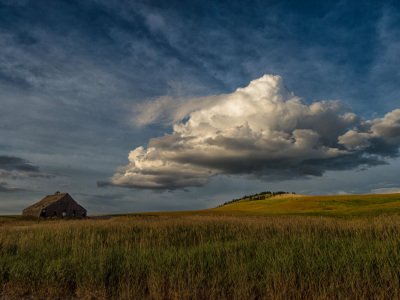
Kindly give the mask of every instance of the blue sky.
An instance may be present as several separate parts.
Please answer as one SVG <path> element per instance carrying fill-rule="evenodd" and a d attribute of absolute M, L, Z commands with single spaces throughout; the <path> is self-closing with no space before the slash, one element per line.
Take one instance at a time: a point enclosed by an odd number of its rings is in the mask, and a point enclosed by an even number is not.
<path fill-rule="evenodd" d="M 284 190 L 302 193 L 362 193 L 400 189 L 396 119 L 384 116 L 400 107 L 400 6 L 394 1 L 198 1 L 56 1 L 0 0 L 0 214 L 18 213 L 29 204 L 56 190 L 68 192 L 92 213 L 205 208 L 245 194 L 267 190 Z M 136 172 L 128 162 L 128 154 L 142 145 L 147 156 L 147 145 L 157 144 L 158 154 L 165 156 L 159 145 L 168 141 L 164 136 L 177 136 L 173 124 L 185 124 L 201 112 L 206 112 L 237 91 L 265 74 L 279 75 L 286 91 L 300 97 L 305 109 L 322 100 L 339 100 L 344 111 L 353 113 L 370 125 L 352 123 L 345 130 L 357 129 L 358 137 L 373 134 L 366 142 L 383 138 L 386 152 L 369 149 L 343 143 L 338 146 L 349 150 L 358 163 L 342 160 L 336 169 L 319 160 L 311 175 L 291 162 L 285 174 L 255 168 L 251 165 L 215 169 L 204 163 L 178 157 L 181 169 L 193 167 L 196 174 L 207 167 L 212 175 L 193 182 L 180 181 L 151 188 L 151 183 L 137 184 L 131 180 L 142 181 L 143 177 L 122 181 L 114 176 Z M 378 130 L 390 120 L 390 142 L 386 131 Z M 186 107 L 185 115 L 176 116 L 181 107 Z M 240 159 L 248 161 L 242 150 Z M 333 135 L 337 139 L 347 131 Z M 258 164 L 267 164 L 264 156 Z M 220 152 L 212 157 L 222 157 Z M 192 132 L 199 132 L 197 126 Z"/>

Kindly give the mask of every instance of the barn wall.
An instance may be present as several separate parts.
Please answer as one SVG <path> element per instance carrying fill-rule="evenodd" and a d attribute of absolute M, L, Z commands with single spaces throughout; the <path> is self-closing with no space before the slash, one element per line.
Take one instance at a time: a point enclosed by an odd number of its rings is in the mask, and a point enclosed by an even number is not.
<path fill-rule="evenodd" d="M 40 214 L 37 210 L 29 209 L 27 210 L 26 208 L 24 211 L 23 209 L 23 214 L 24 216 L 28 216 L 39 217 L 40 215 Z"/>
<path fill-rule="evenodd" d="M 86 217 L 86 211 L 83 207 L 78 204 L 68 195 L 65 196 L 65 197 L 47 207 L 47 217 L 63 217 L 63 213 L 65 213 L 65 217 L 74 218 L 72 217 L 79 218 Z"/>
<path fill-rule="evenodd" d="M 73 199 L 68 193 L 64 197 L 53 203 L 48 204 L 47 206 L 43 207 L 43 209 L 46 209 L 46 214 L 42 216 L 41 214 L 42 208 L 39 207 L 34 209 L 26 209 L 23 211 L 23 215 L 28 216 L 41 217 L 45 217 L 49 218 L 54 217 L 62 218 L 60 217 L 73 218 L 81 218 L 86 217 L 87 213 L 86 209 L 85 209 L 76 202 Z"/>

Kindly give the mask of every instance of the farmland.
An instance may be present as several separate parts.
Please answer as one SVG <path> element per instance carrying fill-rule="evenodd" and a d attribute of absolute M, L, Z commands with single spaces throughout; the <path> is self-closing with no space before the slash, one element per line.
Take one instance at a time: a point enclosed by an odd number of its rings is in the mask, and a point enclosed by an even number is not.
<path fill-rule="evenodd" d="M 255 201 L 240 201 L 214 209 L 189 212 L 156 213 L 115 216 L 105 219 L 67 220 L 54 220 L 40 221 L 15 217 L 0 217 L 0 299 L 63 299 L 67 298 L 92 299 L 329 299 L 333 298 L 350 299 L 391 299 L 400 297 L 400 218 L 397 213 L 400 197 L 395 195 L 384 195 L 305 197 L 279 197 Z"/>
<path fill-rule="evenodd" d="M 383 214 L 396 214 L 400 213 L 400 194 L 360 195 L 341 195 L 319 196 L 313 196 L 295 195 L 287 194 L 266 199 L 253 201 L 245 200 L 222 206 L 212 210 L 218 213 L 227 213 L 251 215 L 306 215 L 329 216 L 338 216 L 342 217 L 349 216 L 371 216 Z"/>

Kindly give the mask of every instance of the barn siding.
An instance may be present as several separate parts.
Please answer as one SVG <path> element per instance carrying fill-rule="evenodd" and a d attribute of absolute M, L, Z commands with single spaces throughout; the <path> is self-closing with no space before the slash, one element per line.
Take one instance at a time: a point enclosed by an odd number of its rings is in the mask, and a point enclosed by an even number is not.
<path fill-rule="evenodd" d="M 56 217 L 62 217 L 64 212 L 66 213 L 65 217 L 69 217 L 70 218 L 74 217 L 77 218 L 81 218 L 86 216 L 86 211 L 83 207 L 78 204 L 68 195 L 67 195 L 55 203 L 50 204 L 47 208 L 47 217 L 55 217 L 54 213 L 56 213 Z M 74 214 L 74 210 L 75 212 L 75 217 Z"/>
<path fill-rule="evenodd" d="M 37 217 L 49 217 L 47 218 L 55 217 L 59 218 L 63 217 L 70 218 L 82 218 L 86 217 L 87 213 L 86 209 L 85 209 L 74 200 L 69 194 L 65 194 L 64 196 L 60 195 L 60 198 L 53 202 L 40 205 L 41 201 L 45 201 L 45 198 L 39 202 L 28 208 L 23 211 L 23 215 L 27 215 Z M 46 214 L 42 216 L 41 213 L 43 209 L 46 209 Z M 57 196 L 57 193 L 52 196 Z M 65 215 L 63 216 L 64 211 Z"/>

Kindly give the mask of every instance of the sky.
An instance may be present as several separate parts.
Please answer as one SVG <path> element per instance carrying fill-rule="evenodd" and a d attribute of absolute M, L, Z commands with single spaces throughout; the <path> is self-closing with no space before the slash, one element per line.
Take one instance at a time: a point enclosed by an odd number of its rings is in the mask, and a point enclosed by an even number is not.
<path fill-rule="evenodd" d="M 56 191 L 68 192 L 92 214 L 208 208 L 243 195 L 269 190 L 313 194 L 380 193 L 400 191 L 400 54 L 400 6 L 397 1 L 157 1 L 56 0 L 0 0 L 0 214 L 18 214 L 27 206 Z"/>

